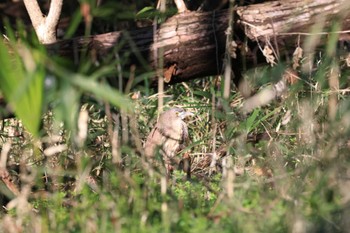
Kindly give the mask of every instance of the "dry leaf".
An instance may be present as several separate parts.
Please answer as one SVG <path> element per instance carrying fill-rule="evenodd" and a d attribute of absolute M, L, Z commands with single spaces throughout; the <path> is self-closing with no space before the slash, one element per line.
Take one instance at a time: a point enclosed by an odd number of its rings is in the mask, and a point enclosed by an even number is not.
<path fill-rule="evenodd" d="M 346 58 L 345 60 L 346 62 L 347 67 L 350 67 L 350 53 L 349 53 Z"/>
<path fill-rule="evenodd" d="M 176 74 L 177 65 L 175 64 L 172 65 L 164 70 L 164 80 L 167 84 L 168 83 L 171 81 L 172 76 Z"/>
<path fill-rule="evenodd" d="M 90 24 L 92 20 L 91 12 L 91 8 L 89 4 L 87 3 L 82 3 L 80 6 L 80 10 L 82 15 L 84 19 L 85 24 Z"/>
<path fill-rule="evenodd" d="M 16 185 L 12 182 L 9 172 L 4 168 L 0 167 L 0 178 L 2 181 L 12 193 L 13 195 L 18 196 L 20 193 Z"/>
<path fill-rule="evenodd" d="M 140 91 L 136 91 L 138 92 L 134 92 L 131 96 L 131 99 L 134 100 L 136 100 L 140 98 L 141 96 L 141 95 Z"/>
<path fill-rule="evenodd" d="M 297 74 L 294 70 L 288 69 L 287 69 L 283 75 L 283 79 L 285 80 L 287 84 L 292 85 L 298 82 L 299 78 Z"/>
<path fill-rule="evenodd" d="M 293 69 L 297 69 L 300 65 L 299 63 L 301 59 L 303 54 L 303 50 L 302 48 L 298 46 L 295 50 L 293 54 Z"/>
<path fill-rule="evenodd" d="M 267 63 L 270 63 L 272 67 L 275 63 L 276 65 L 274 54 L 273 56 L 273 52 L 266 44 L 263 50 L 263 55 L 265 56 Z"/>

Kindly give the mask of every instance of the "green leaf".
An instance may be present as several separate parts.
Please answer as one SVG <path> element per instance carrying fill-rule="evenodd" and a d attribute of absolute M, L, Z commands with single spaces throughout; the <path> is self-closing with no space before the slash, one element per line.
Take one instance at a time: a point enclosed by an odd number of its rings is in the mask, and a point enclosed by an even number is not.
<path fill-rule="evenodd" d="M 4 94 L 6 99 L 13 109 L 17 117 L 22 120 L 23 124 L 29 132 L 31 132 L 34 136 L 38 136 L 39 128 L 41 120 L 43 97 L 43 83 L 45 75 L 45 71 L 43 65 L 38 60 L 42 53 L 33 49 L 31 50 L 22 44 L 12 44 L 10 53 L 9 47 L 5 45 L 3 41 L 0 41 L 0 62 L 1 66 L 0 73 L 0 88 Z"/>
<path fill-rule="evenodd" d="M 77 74 L 72 77 L 68 80 L 72 83 L 83 90 L 89 92 L 93 94 L 97 97 L 109 102 L 115 106 L 119 108 L 128 112 L 132 111 L 132 104 L 130 100 L 116 89 L 113 88 L 106 84 L 100 83 L 92 79 Z"/>
<path fill-rule="evenodd" d="M 198 90 L 197 91 L 193 91 L 194 95 L 196 95 L 204 97 L 208 99 L 211 99 L 212 98 L 212 94 L 206 91 L 202 91 Z"/>
<path fill-rule="evenodd" d="M 255 109 L 251 115 L 250 115 L 246 121 L 246 126 L 245 124 L 246 131 L 247 133 L 251 131 L 251 130 L 255 128 L 256 122 L 255 122 L 258 115 L 260 111 L 260 109 Z M 258 122 L 260 122 L 259 120 Z"/>
<path fill-rule="evenodd" d="M 62 67 L 60 67 L 56 64 L 50 63 L 49 67 L 58 77 L 62 78 L 67 82 L 84 92 L 88 92 L 92 94 L 97 98 L 99 98 L 108 102 L 126 112 L 131 112 L 133 108 L 133 104 L 129 98 L 121 93 L 116 89 L 111 87 L 107 84 L 102 83 L 97 80 L 98 76 L 104 74 L 110 70 L 105 67 L 99 70 L 89 76 L 81 75 L 83 74 L 73 73 L 67 70 Z"/>
<path fill-rule="evenodd" d="M 70 20 L 70 24 L 65 33 L 64 39 L 67 39 L 72 37 L 77 30 L 83 18 L 80 11 L 77 11 L 77 12 L 73 14 Z"/>
<path fill-rule="evenodd" d="M 138 12 L 137 12 L 136 16 L 138 17 L 142 17 L 141 18 L 146 16 L 147 14 L 152 13 L 157 10 L 152 6 L 148 6 L 146 7 L 145 7 Z"/>

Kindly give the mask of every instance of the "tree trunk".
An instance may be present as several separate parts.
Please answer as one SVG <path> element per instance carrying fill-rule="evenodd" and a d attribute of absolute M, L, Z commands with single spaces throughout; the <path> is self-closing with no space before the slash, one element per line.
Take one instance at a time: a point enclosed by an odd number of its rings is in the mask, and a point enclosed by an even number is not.
<path fill-rule="evenodd" d="M 164 74 L 167 81 L 179 81 L 204 76 L 220 74 L 222 71 L 226 37 L 225 31 L 227 28 L 229 11 L 226 9 L 212 12 L 191 12 L 178 14 L 170 18 L 157 29 L 154 37 L 153 27 L 147 27 L 128 32 L 113 32 L 94 36 L 75 38 L 71 40 L 63 40 L 48 46 L 49 48 L 57 51 L 62 54 L 75 56 L 83 48 L 87 48 L 95 58 L 104 57 L 112 51 L 118 49 L 132 51 L 133 55 L 132 63 L 139 63 L 145 67 L 149 64 L 155 66 L 153 54 L 155 49 L 163 51 Z M 244 35 L 248 37 L 251 42 L 266 43 L 276 51 L 278 56 L 283 48 L 290 48 L 295 49 L 298 38 L 302 37 L 327 35 L 332 24 L 341 23 L 341 30 L 350 30 L 349 17 L 350 2 L 343 0 L 320 0 L 316 1 L 294 0 L 281 0 L 236 8 L 234 31 L 234 37 L 238 46 L 237 54 L 243 53 L 238 48 L 243 47 Z M 256 53 L 253 47 L 257 45 L 249 42 L 250 50 L 243 52 L 248 66 L 256 64 Z M 234 69 L 238 74 L 241 67 L 240 56 L 234 60 Z"/>

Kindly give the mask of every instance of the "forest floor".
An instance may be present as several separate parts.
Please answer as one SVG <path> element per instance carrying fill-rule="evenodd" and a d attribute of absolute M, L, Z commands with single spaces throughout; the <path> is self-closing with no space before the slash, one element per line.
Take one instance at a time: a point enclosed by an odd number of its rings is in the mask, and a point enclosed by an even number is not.
<path fill-rule="evenodd" d="M 191 143 L 184 149 L 192 158 L 192 177 L 188 181 L 182 171 L 176 171 L 169 180 L 164 179 L 164 170 L 153 170 L 142 162 L 142 145 L 157 117 L 157 94 L 151 95 L 153 90 L 135 89 L 129 96 L 133 98 L 134 114 L 126 116 L 115 110 L 109 111 L 109 106 L 87 98 L 81 108 L 78 125 L 79 136 L 75 138 L 61 125 L 52 124 L 54 115 L 47 113 L 43 120 L 44 136 L 38 141 L 25 131 L 19 121 L 12 119 L 3 119 L 1 138 L 2 156 L 7 155 L 7 168 L 19 193 L 9 201 L 4 195 L 1 221 L 3 232 L 113 232 L 117 231 L 130 232 L 345 232 L 348 225 L 349 177 L 349 102 L 346 90 L 330 91 L 317 85 L 321 75 L 316 71 L 314 76 L 303 77 L 277 100 L 248 114 L 241 114 L 243 98 L 233 88 L 229 101 L 221 98 L 221 77 L 214 77 L 177 84 L 167 87 L 165 98 L 165 107 L 181 107 L 195 114 L 187 121 Z M 269 84 L 268 77 L 271 71 L 268 67 L 261 72 L 255 92 Z M 331 119 L 330 96 L 336 93 L 336 115 Z M 210 168 L 210 160 L 215 154 L 217 162 Z M 329 73 L 331 69 L 328 65 L 320 68 Z M 249 76 L 253 87 L 256 78 Z M 2 190 L 9 188 L 2 184 Z"/>

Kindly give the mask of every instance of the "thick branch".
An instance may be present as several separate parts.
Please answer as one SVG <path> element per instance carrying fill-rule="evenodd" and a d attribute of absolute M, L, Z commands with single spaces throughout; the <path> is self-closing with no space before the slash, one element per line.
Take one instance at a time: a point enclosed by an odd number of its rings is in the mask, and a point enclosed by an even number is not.
<path fill-rule="evenodd" d="M 187 11 L 187 8 L 183 0 L 174 0 L 175 3 L 178 10 L 178 13 L 182 13 Z"/>
<path fill-rule="evenodd" d="M 50 9 L 48 15 L 48 17 L 44 17 L 36 0 L 24 0 L 24 3 L 29 15 L 34 28 L 38 37 L 39 41 L 45 44 L 54 43 L 56 40 L 56 29 L 61 12 L 63 0 L 57 0 L 51 1 Z"/>
<path fill-rule="evenodd" d="M 30 18 L 34 28 L 35 28 L 36 31 L 38 27 L 44 22 L 44 18 L 39 6 L 38 2 L 35 0 L 24 0 L 24 3 Z"/>

